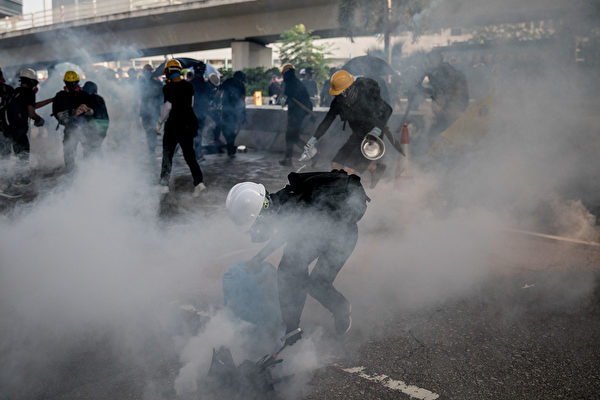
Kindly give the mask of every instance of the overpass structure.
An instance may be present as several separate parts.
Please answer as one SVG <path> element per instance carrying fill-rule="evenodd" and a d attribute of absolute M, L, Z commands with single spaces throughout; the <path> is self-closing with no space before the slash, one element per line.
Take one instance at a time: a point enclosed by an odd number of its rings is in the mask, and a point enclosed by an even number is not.
<path fill-rule="evenodd" d="M 271 50 L 266 44 L 276 41 L 281 33 L 295 25 L 301 23 L 323 37 L 330 37 L 339 34 L 337 0 L 96 0 L 91 2 L 0 20 L 0 58 L 3 67 L 26 64 L 37 66 L 50 65 L 61 61 L 84 62 L 130 58 L 163 54 L 231 47 L 233 69 L 271 65 Z"/>

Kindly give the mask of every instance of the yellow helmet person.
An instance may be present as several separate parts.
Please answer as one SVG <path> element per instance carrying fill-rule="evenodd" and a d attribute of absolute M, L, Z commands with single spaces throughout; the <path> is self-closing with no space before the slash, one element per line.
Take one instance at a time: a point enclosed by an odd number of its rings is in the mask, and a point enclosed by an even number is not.
<path fill-rule="evenodd" d="M 63 81 L 66 82 L 79 82 L 80 79 L 78 75 L 75 71 L 70 70 L 65 72 Z"/>
<path fill-rule="evenodd" d="M 176 72 L 181 73 L 182 67 L 181 63 L 178 60 L 174 59 L 170 59 L 166 64 L 164 70 L 164 75 L 169 79 L 171 74 L 175 73 Z"/>
<path fill-rule="evenodd" d="M 348 72 L 344 70 L 340 70 L 335 73 L 331 78 L 331 87 L 329 91 L 330 94 L 336 96 L 340 94 L 345 90 L 349 88 L 354 82 L 354 77 Z"/>
<path fill-rule="evenodd" d="M 281 71 L 282 76 L 287 70 L 294 69 L 295 71 L 295 67 L 292 64 L 288 63 L 286 63 L 286 64 L 282 66 Z"/>

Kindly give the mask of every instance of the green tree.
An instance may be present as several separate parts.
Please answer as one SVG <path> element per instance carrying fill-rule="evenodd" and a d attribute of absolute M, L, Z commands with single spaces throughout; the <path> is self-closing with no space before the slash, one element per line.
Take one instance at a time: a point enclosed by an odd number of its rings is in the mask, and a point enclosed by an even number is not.
<path fill-rule="evenodd" d="M 384 37 L 384 52 L 387 60 L 391 63 L 392 49 L 390 45 L 392 33 L 399 30 L 405 30 L 412 31 L 415 36 L 419 34 L 422 21 L 421 16 L 432 0 L 340 0 L 338 22 L 347 36 L 351 38 L 359 34 L 383 33 Z"/>
<path fill-rule="evenodd" d="M 313 31 L 307 30 L 303 24 L 299 24 L 281 34 L 281 38 L 280 57 L 282 64 L 291 63 L 298 71 L 303 68 L 309 67 L 313 68 L 315 80 L 321 85 L 328 77 L 328 70 L 326 57 L 329 53 L 327 45 L 318 45 L 313 42 L 321 37 L 313 34 Z"/>

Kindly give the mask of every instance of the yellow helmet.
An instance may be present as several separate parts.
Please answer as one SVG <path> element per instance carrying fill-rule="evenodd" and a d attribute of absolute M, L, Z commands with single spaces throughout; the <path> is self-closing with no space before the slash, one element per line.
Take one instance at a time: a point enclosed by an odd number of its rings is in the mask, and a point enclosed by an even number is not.
<path fill-rule="evenodd" d="M 282 66 L 281 72 L 282 76 L 286 71 L 291 69 L 295 69 L 295 68 L 292 64 L 288 63 L 286 63 L 286 64 Z"/>
<path fill-rule="evenodd" d="M 176 59 L 171 59 L 166 63 L 164 71 L 164 73 L 168 78 L 168 76 L 170 72 L 168 71 L 181 71 L 182 67 L 181 63 Z"/>
<path fill-rule="evenodd" d="M 66 71 L 63 81 L 66 82 L 78 82 L 80 79 L 78 75 L 75 71 L 69 70 L 70 71 Z"/>
<path fill-rule="evenodd" d="M 331 87 L 329 91 L 330 94 L 335 96 L 340 94 L 354 83 L 354 77 L 348 72 L 344 70 L 340 70 L 335 73 L 331 78 Z"/>

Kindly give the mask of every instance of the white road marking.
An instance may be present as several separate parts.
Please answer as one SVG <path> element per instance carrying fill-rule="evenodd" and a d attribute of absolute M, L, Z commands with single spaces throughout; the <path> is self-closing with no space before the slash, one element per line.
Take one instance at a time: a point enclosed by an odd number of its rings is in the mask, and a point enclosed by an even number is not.
<path fill-rule="evenodd" d="M 380 383 L 385 387 L 394 390 L 399 391 L 413 398 L 421 400 L 434 400 L 439 398 L 439 395 L 430 391 L 413 385 L 409 385 L 403 381 L 391 379 L 388 375 L 369 375 L 363 371 L 365 371 L 365 367 L 344 368 L 337 366 L 343 371 L 351 374 L 355 374 L 364 379 L 370 381 Z"/>

